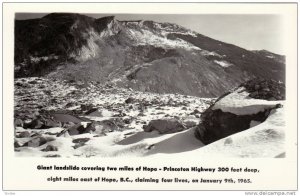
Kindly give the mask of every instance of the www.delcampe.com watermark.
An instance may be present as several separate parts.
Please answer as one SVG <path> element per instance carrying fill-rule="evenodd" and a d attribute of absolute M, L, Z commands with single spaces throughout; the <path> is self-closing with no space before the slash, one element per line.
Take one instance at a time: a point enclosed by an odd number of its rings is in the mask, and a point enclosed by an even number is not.
<path fill-rule="evenodd" d="M 287 196 L 292 195 L 296 195 L 296 192 L 294 191 L 253 191 L 251 192 L 245 192 L 245 195 L 270 195 L 278 196 L 285 195 Z"/>

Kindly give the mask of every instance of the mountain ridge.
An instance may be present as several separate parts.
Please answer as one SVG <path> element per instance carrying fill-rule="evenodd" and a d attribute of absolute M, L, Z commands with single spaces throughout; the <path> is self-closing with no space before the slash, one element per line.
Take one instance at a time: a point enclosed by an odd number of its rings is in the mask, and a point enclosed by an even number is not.
<path fill-rule="evenodd" d="M 137 20 L 133 21 L 118 21 L 112 16 L 97 19 L 79 14 L 54 13 L 47 15 L 40 19 L 16 21 L 15 26 L 15 77 L 44 76 L 68 80 L 97 81 L 103 83 L 111 83 L 118 86 L 141 91 L 148 91 L 162 93 L 176 93 L 206 97 L 215 97 L 251 78 L 262 77 L 284 82 L 285 63 L 242 48 L 213 39 L 172 23 L 159 23 L 152 21 Z M 30 41 L 23 41 L 29 38 Z"/>

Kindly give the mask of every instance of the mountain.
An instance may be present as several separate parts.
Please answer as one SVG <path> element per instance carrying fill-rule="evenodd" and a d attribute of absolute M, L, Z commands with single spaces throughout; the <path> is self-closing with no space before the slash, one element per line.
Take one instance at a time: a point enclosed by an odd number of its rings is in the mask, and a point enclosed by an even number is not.
<path fill-rule="evenodd" d="M 210 38 L 175 24 L 141 20 L 131 21 L 118 21 L 112 16 L 97 19 L 78 14 L 62 13 L 53 13 L 38 19 L 22 20 L 15 20 L 15 77 L 45 76 L 50 78 L 84 82 L 93 81 L 110 84 L 135 90 L 159 93 L 176 93 L 202 97 L 216 97 L 247 80 L 258 77 L 285 82 L 285 63 L 277 58 L 271 58 L 260 52 L 251 51 Z"/>
<path fill-rule="evenodd" d="M 278 62 L 281 63 L 283 63 L 284 65 L 285 61 L 285 56 L 283 55 L 276 54 L 266 50 L 253 50 L 254 53 L 259 54 L 263 56 L 268 58 L 273 59 Z"/>

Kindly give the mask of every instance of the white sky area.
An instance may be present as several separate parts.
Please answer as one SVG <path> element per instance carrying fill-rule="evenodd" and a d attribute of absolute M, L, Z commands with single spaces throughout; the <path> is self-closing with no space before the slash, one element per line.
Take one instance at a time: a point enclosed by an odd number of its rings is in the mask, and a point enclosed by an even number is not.
<path fill-rule="evenodd" d="M 209 37 L 228 43 L 236 45 L 249 50 L 260 50 L 265 49 L 275 53 L 284 55 L 283 40 L 283 33 L 281 15 L 219 15 L 215 14 L 211 15 L 192 15 L 146 14 L 148 15 L 140 14 L 83 14 L 91 17 L 98 18 L 112 15 L 116 16 L 116 20 L 152 20 L 158 22 L 166 22 L 175 23 Z M 25 19 L 38 18 L 47 14 L 45 13 L 16 13 L 16 19 Z"/>

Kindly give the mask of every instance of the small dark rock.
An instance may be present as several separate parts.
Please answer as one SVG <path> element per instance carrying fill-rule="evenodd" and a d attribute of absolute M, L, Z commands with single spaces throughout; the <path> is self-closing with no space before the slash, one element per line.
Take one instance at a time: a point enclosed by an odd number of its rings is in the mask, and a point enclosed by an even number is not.
<path fill-rule="evenodd" d="M 71 102 L 69 102 L 64 106 L 67 108 L 75 106 L 75 103 Z"/>
<path fill-rule="evenodd" d="M 43 124 L 41 120 L 39 119 L 35 119 L 33 120 L 28 124 L 26 126 L 27 128 L 36 129 L 42 128 Z"/>
<path fill-rule="evenodd" d="M 190 113 L 191 115 L 200 114 L 202 113 L 197 109 L 194 110 L 194 111 Z"/>
<path fill-rule="evenodd" d="M 47 145 L 45 149 L 41 150 L 46 152 L 51 151 L 58 151 L 58 148 L 56 146 L 52 145 Z"/>
<path fill-rule="evenodd" d="M 132 118 L 125 118 L 124 120 L 123 118 L 123 122 L 126 124 L 130 124 L 133 120 Z"/>
<path fill-rule="evenodd" d="M 22 147 L 22 145 L 17 141 L 14 142 L 14 147 L 17 148 Z"/>
<path fill-rule="evenodd" d="M 27 82 L 30 84 L 38 84 L 38 82 L 34 80 Z"/>
<path fill-rule="evenodd" d="M 95 107 L 91 104 L 87 105 L 86 104 L 82 104 L 81 107 L 82 112 L 83 111 L 87 111 L 92 109 Z"/>
<path fill-rule="evenodd" d="M 53 99 L 50 99 L 50 103 L 55 104 L 59 103 L 57 102 L 59 101 L 55 98 L 51 98 Z"/>
<path fill-rule="evenodd" d="M 89 110 L 85 113 L 85 115 L 89 115 L 93 113 L 98 111 L 98 108 L 93 108 Z"/>
<path fill-rule="evenodd" d="M 85 143 L 91 139 L 89 138 L 78 138 L 76 139 L 75 139 L 71 142 L 76 143 Z"/>
<path fill-rule="evenodd" d="M 233 142 L 232 138 L 228 137 L 230 138 L 226 138 L 224 142 L 224 145 L 229 145 L 233 143 Z"/>
<path fill-rule="evenodd" d="M 60 155 L 56 154 L 52 155 L 46 155 L 45 157 L 49 158 L 53 158 L 62 157 Z"/>
<path fill-rule="evenodd" d="M 134 98 L 130 97 L 126 99 L 125 102 L 126 104 L 133 103 L 135 101 Z"/>

